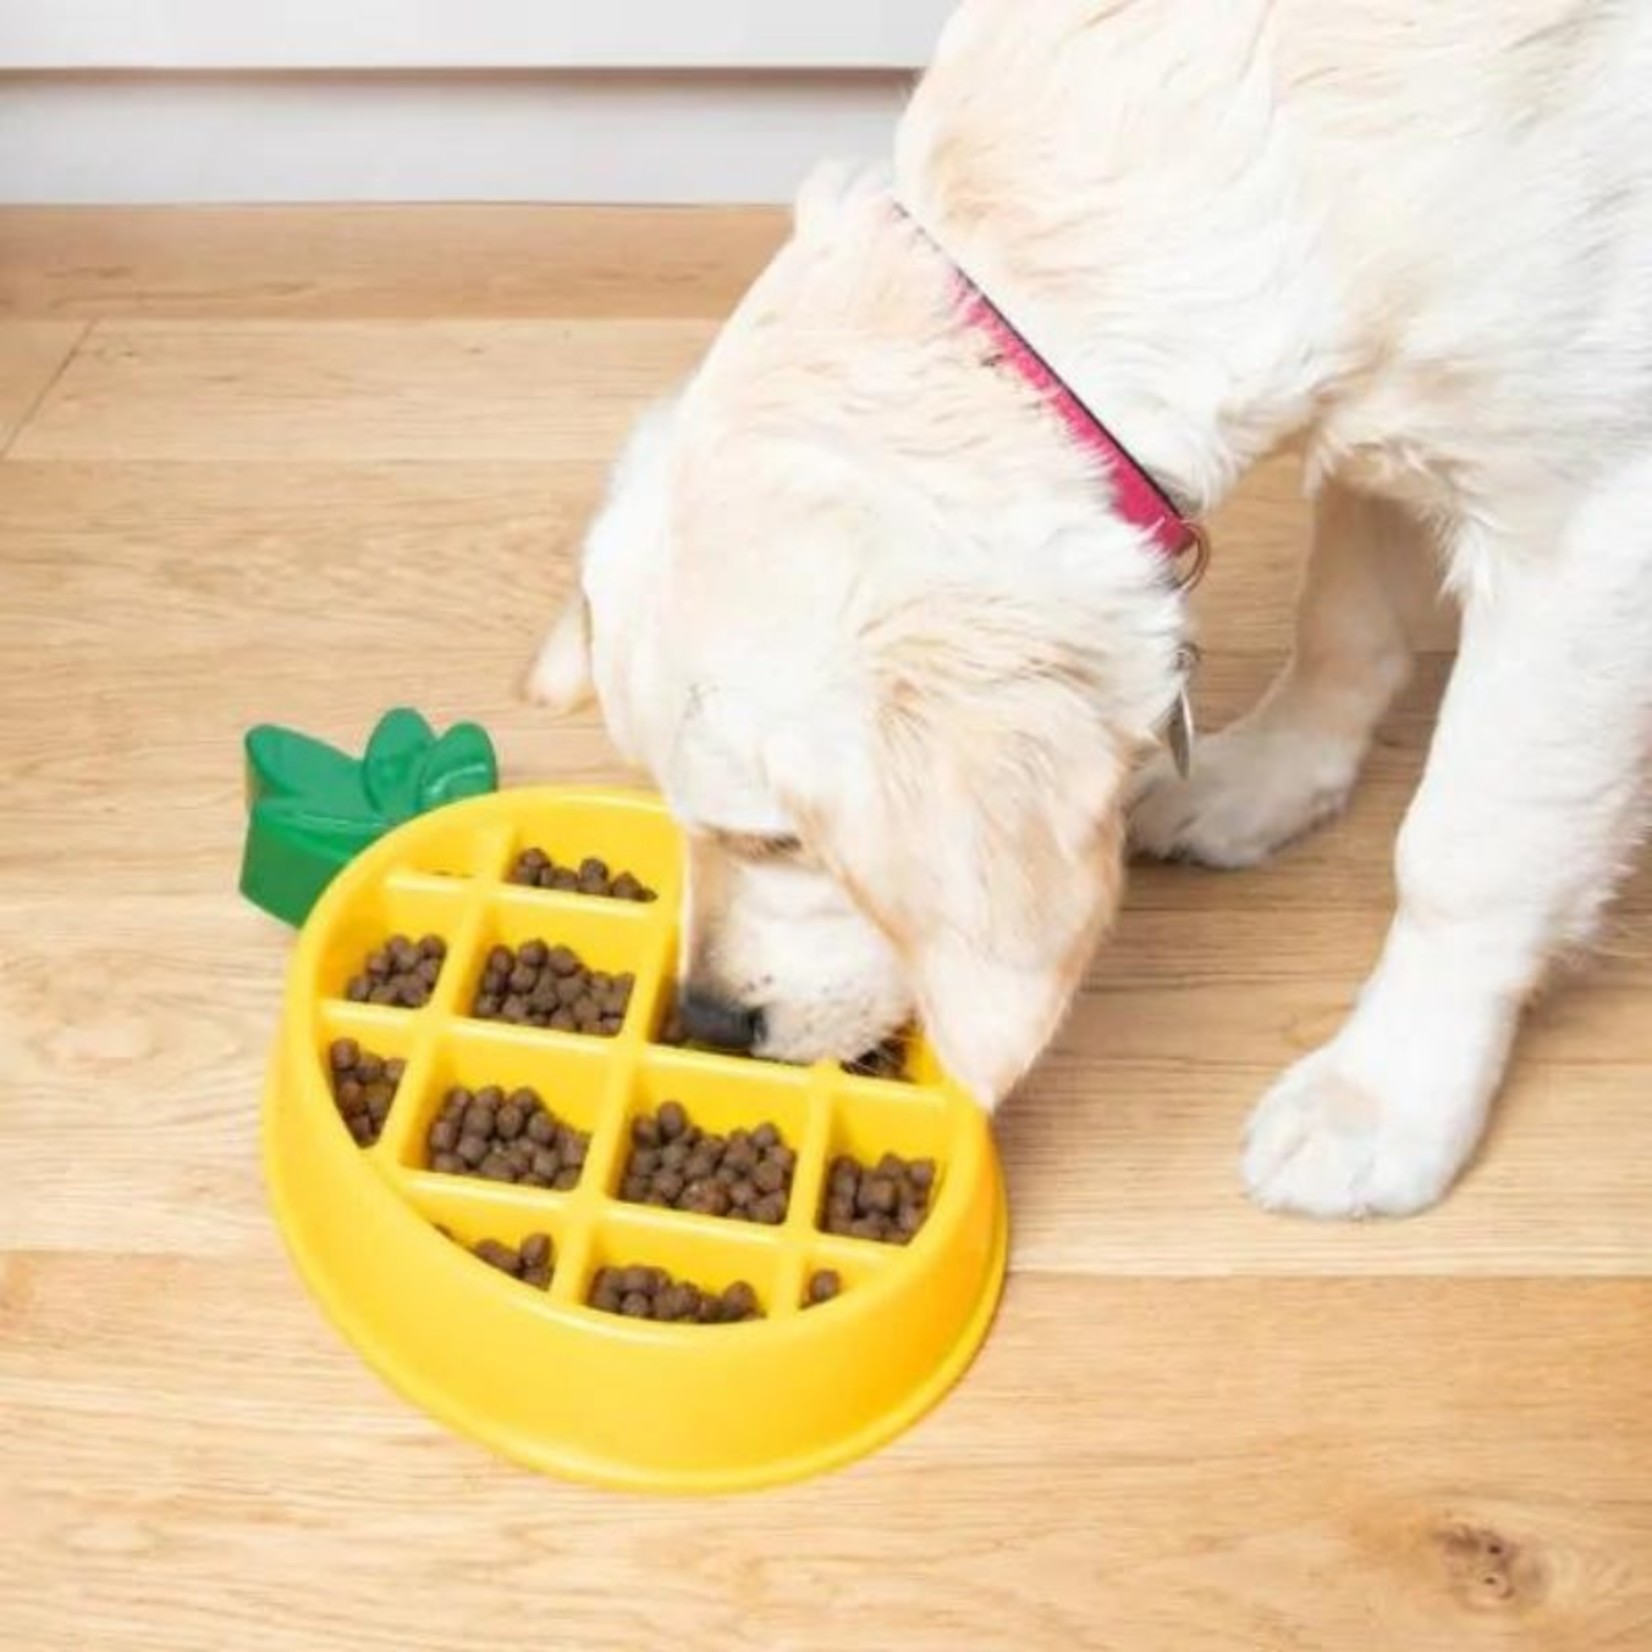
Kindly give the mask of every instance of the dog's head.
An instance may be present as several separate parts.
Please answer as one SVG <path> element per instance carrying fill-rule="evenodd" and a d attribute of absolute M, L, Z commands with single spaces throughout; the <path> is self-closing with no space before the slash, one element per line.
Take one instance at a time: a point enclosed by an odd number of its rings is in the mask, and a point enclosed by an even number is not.
<path fill-rule="evenodd" d="M 982 340 L 960 320 L 945 264 L 874 195 L 819 194 L 685 391 L 639 426 L 587 541 L 581 590 L 543 647 L 532 681 L 539 698 L 566 706 L 593 682 L 617 745 L 653 775 L 688 834 L 690 899 L 682 971 L 693 1000 L 714 1002 L 760 1053 L 791 1060 L 857 1057 L 917 1013 L 949 1069 L 987 1105 L 1003 1097 L 1052 1036 L 1120 892 L 1127 778 L 1175 693 L 1179 603 L 1142 536 L 1108 511 L 1106 486 L 1019 381 L 991 369 Z"/>

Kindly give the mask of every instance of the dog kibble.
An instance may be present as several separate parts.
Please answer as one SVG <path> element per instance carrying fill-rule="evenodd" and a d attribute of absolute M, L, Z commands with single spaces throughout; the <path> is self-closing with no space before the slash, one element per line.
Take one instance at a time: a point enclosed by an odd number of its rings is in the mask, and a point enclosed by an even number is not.
<path fill-rule="evenodd" d="M 406 1065 L 400 1058 L 387 1059 L 363 1049 L 354 1038 L 338 1038 L 329 1045 L 327 1053 L 328 1068 L 335 1105 L 353 1140 L 363 1148 L 373 1145 L 381 1135 Z"/>
<path fill-rule="evenodd" d="M 515 1247 L 496 1239 L 484 1238 L 469 1248 L 476 1257 L 491 1267 L 532 1287 L 543 1290 L 548 1287 L 553 1276 L 555 1259 L 553 1242 L 547 1233 L 529 1234 Z M 453 1235 L 445 1229 L 439 1230 L 452 1240 Z"/>
<path fill-rule="evenodd" d="M 906 1069 L 908 1034 L 898 1032 L 852 1062 L 842 1063 L 844 1071 L 853 1076 L 889 1081 L 904 1081 L 908 1077 Z"/>
<path fill-rule="evenodd" d="M 805 1307 L 819 1306 L 834 1299 L 842 1293 L 842 1277 L 834 1270 L 824 1269 L 813 1272 L 808 1282 Z"/>
<path fill-rule="evenodd" d="M 560 864 L 543 849 L 532 846 L 519 854 L 508 877 L 513 884 L 640 903 L 653 902 L 658 896 L 628 870 L 612 876 L 606 862 L 594 857 L 585 858 L 577 869 Z"/>
<path fill-rule="evenodd" d="M 616 1036 L 622 1028 L 635 983 L 634 976 L 589 970 L 572 950 L 535 939 L 515 949 L 501 945 L 490 949 L 469 1010 L 476 1018 L 606 1037 Z"/>
<path fill-rule="evenodd" d="M 421 1008 L 428 1002 L 446 956 L 446 944 L 441 937 L 430 933 L 415 943 L 399 933 L 366 955 L 361 972 L 349 978 L 345 992 L 350 1001 L 413 1009 Z"/>
<path fill-rule="evenodd" d="M 828 1232 L 871 1241 L 903 1245 L 909 1243 L 921 1229 L 929 1213 L 936 1173 L 933 1159 L 907 1160 L 887 1152 L 871 1167 L 846 1154 L 834 1158 L 829 1166 L 825 1204 L 820 1225 Z"/>
<path fill-rule="evenodd" d="M 428 1166 L 445 1174 L 471 1174 L 487 1180 L 566 1192 L 576 1185 L 588 1150 L 588 1137 L 550 1113 L 538 1092 L 527 1086 L 515 1089 L 507 1100 L 499 1086 L 488 1086 L 475 1090 L 457 1084 L 448 1090 L 426 1136 Z"/>
<path fill-rule="evenodd" d="M 680 1103 L 666 1100 L 654 1114 L 639 1115 L 631 1123 L 631 1151 L 622 1172 L 621 1200 L 765 1225 L 779 1225 L 786 1220 L 795 1156 L 772 1123 L 764 1123 L 751 1130 L 736 1128 L 726 1136 L 701 1131 Z"/>
<path fill-rule="evenodd" d="M 749 1282 L 736 1280 L 719 1293 L 679 1280 L 660 1268 L 631 1266 L 599 1269 L 587 1298 L 589 1305 L 601 1311 L 626 1317 L 676 1323 L 727 1324 L 764 1318 L 759 1295 Z"/>

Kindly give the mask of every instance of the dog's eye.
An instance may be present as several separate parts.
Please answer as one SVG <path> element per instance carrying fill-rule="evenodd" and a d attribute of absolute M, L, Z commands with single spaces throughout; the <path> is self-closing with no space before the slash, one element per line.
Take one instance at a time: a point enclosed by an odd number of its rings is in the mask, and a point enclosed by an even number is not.
<path fill-rule="evenodd" d="M 796 858 L 804 852 L 802 842 L 797 836 L 789 834 L 766 835 L 747 833 L 719 833 L 718 839 L 722 847 L 734 857 L 750 861 L 768 861 Z"/>

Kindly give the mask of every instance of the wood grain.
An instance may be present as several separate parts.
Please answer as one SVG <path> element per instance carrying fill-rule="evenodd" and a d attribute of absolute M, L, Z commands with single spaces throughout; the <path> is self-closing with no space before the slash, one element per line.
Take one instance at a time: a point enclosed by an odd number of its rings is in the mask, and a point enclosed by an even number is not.
<path fill-rule="evenodd" d="M 310 208 L 301 213 L 267 208 L 0 208 L 0 314 L 56 317 L 422 319 L 436 314 L 476 318 L 722 316 L 759 271 L 785 234 L 787 215 L 773 208 L 581 209 L 475 205 L 430 209 L 367 205 Z"/>
<path fill-rule="evenodd" d="M 100 322 L 13 443 L 17 459 L 156 461 L 598 460 L 612 453 L 644 403 L 682 379 L 698 360 L 713 332 L 709 322 L 646 319 L 618 325 L 590 320 L 256 323 Z"/>
<path fill-rule="evenodd" d="M 105 1259 L 49 1256 L 13 1260 L 0 1281 L 0 1403 L 27 1450 L 7 1455 L 25 1565 L 0 1571 L 0 1618 L 12 1645 L 257 1652 L 342 1644 L 428 1651 L 520 1643 L 561 1652 L 674 1652 L 684 1646 L 827 1652 L 850 1646 L 962 1652 L 1282 1652 L 1641 1652 L 1652 1633 L 1652 1423 L 1643 1340 L 1652 1305 L 1649 1283 L 1015 1280 L 990 1344 L 964 1388 L 913 1433 L 871 1461 L 826 1480 L 758 1498 L 717 1502 L 613 1498 L 528 1478 L 440 1435 L 347 1358 L 275 1261 L 158 1260 L 124 1271 Z"/>
<path fill-rule="evenodd" d="M 0 455 L 7 450 L 18 429 L 67 362 L 86 329 L 84 324 L 69 322 L 22 321 L 0 321 Z"/>
<path fill-rule="evenodd" d="M 953 1399 L 898 1445 L 839 1477 L 752 1500 L 690 1504 L 604 1497 L 527 1477 L 444 1435 L 382 1390 L 322 1321 L 282 1261 L 258 1177 L 255 1106 L 289 939 L 234 895 L 242 822 L 240 735 L 269 718 L 352 743 L 396 700 L 491 728 L 509 780 L 624 777 L 592 717 L 552 724 L 516 698 L 521 670 L 570 577 L 572 554 L 623 420 L 691 361 L 779 228 L 767 215 L 488 212 L 0 214 L 0 295 L 17 319 L 0 322 L 0 414 L 19 423 L 0 469 L 0 913 L 0 1156 L 0 1644 L 36 1652 L 307 1652 L 334 1645 L 418 1652 L 523 1643 L 557 1652 L 844 1652 L 1642 1652 L 1652 1644 L 1652 876 L 1632 880 L 1596 956 L 1537 1010 L 1486 1152 L 1446 1206 L 1416 1223 L 1336 1228 L 1259 1216 L 1237 1191 L 1237 1129 L 1270 1074 L 1337 1024 L 1386 923 L 1392 838 L 1424 758 L 1452 634 L 1444 613 L 1346 818 L 1252 874 L 1145 867 L 1053 1053 L 1001 1122 L 1015 1230 L 1011 1290 L 986 1352 Z M 1224 512 L 1202 611 L 1201 717 L 1215 726 L 1253 699 L 1288 645 L 1290 594 L 1307 529 L 1296 464 L 1264 465 Z"/>

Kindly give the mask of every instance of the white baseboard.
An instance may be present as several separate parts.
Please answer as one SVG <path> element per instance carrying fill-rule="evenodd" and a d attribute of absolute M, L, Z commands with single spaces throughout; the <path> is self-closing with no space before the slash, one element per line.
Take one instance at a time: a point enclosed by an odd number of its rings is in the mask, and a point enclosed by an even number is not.
<path fill-rule="evenodd" d="M 534 201 L 661 203 L 782 202 L 821 157 L 882 157 L 911 77 L 893 73 L 723 74 L 559 73 L 500 74 L 0 75 L 0 202 L 12 204 L 99 204 L 345 201 Z"/>

